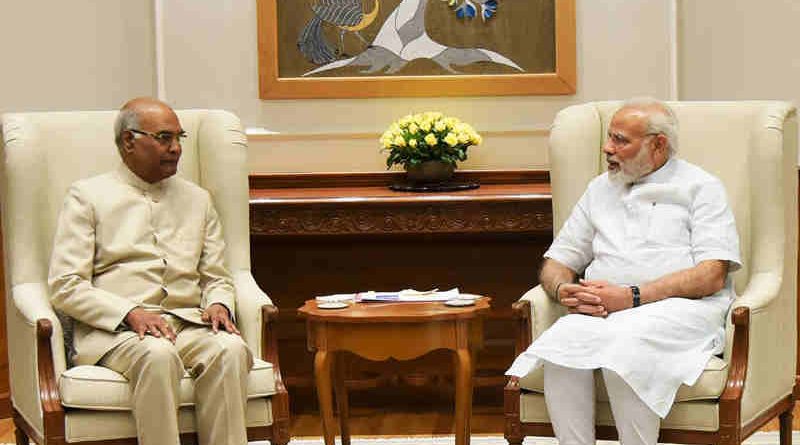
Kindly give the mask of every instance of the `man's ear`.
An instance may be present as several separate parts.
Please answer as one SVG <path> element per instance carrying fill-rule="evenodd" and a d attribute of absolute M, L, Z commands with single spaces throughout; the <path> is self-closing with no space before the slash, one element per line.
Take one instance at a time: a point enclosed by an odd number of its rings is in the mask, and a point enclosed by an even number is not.
<path fill-rule="evenodd" d="M 133 133 L 129 131 L 124 131 L 121 136 L 122 145 L 121 149 L 125 152 L 131 152 L 133 149 L 133 145 L 135 137 Z"/>
<path fill-rule="evenodd" d="M 658 151 L 663 154 L 666 154 L 668 150 L 668 142 L 667 137 L 663 134 L 657 134 L 654 141 L 654 151 Z"/>

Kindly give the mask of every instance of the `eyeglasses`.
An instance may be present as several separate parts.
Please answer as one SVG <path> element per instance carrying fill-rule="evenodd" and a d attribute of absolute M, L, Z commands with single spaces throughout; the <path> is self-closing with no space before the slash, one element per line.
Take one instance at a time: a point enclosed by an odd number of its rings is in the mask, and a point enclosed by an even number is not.
<path fill-rule="evenodd" d="M 609 133 L 608 140 L 613 146 L 617 147 L 629 144 L 631 140 L 624 136 L 618 133 Z M 642 138 L 662 134 L 656 132 L 646 133 L 646 134 L 642 135 Z"/>
<path fill-rule="evenodd" d="M 183 139 L 187 137 L 187 133 L 184 131 L 177 133 L 173 133 L 168 131 L 164 131 L 156 133 L 151 133 L 136 129 L 127 129 L 132 133 L 140 135 L 148 136 L 150 137 L 160 144 L 164 146 L 172 146 L 173 143 L 176 142 L 180 145 Z"/>

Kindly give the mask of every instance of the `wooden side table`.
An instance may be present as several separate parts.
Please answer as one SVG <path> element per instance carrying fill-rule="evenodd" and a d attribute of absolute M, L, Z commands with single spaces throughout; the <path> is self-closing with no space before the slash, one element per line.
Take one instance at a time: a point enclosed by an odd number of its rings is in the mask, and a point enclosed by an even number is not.
<path fill-rule="evenodd" d="M 347 394 L 342 373 L 334 364 L 337 351 L 348 351 L 370 360 L 383 361 L 392 358 L 399 360 L 410 360 L 437 349 L 448 349 L 454 351 L 455 379 L 455 445 L 469 445 L 474 363 L 474 354 L 483 344 L 483 316 L 490 310 L 489 297 L 480 297 L 475 305 L 463 307 L 449 307 L 440 302 L 412 303 L 357 303 L 342 309 L 319 309 L 315 300 L 308 300 L 297 312 L 307 319 L 308 348 L 314 352 L 314 367 L 325 445 L 334 445 L 333 391 L 335 391 L 340 417 L 341 444 L 350 445 L 348 422 L 349 412 Z"/>

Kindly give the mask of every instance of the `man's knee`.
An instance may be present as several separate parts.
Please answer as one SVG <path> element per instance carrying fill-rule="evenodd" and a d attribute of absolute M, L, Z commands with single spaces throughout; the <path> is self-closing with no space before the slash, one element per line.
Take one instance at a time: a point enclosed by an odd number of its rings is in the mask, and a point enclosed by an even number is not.
<path fill-rule="evenodd" d="M 252 355 L 247 345 L 240 336 L 222 332 L 221 332 L 213 336 L 214 340 L 215 356 L 219 357 L 223 357 L 227 360 L 235 360 L 240 361 L 242 360 L 252 366 Z"/>
<path fill-rule="evenodd" d="M 147 336 L 141 342 L 141 353 L 139 357 L 140 365 L 148 368 L 152 371 L 165 373 L 172 372 L 178 379 L 182 376 L 183 368 L 180 357 L 176 348 L 172 343 L 165 339 L 152 337 Z"/>

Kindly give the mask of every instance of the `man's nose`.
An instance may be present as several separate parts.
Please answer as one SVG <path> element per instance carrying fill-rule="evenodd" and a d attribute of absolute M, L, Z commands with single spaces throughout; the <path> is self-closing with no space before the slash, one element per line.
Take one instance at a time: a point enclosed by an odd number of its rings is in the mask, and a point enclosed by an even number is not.
<path fill-rule="evenodd" d="M 614 155 L 616 151 L 616 148 L 609 138 L 604 144 L 603 143 L 602 150 L 603 152 L 608 155 Z"/>
<path fill-rule="evenodd" d="M 168 148 L 169 152 L 175 153 L 175 152 L 179 153 L 182 151 L 182 147 L 181 142 L 179 138 L 174 138 L 170 143 Z"/>

